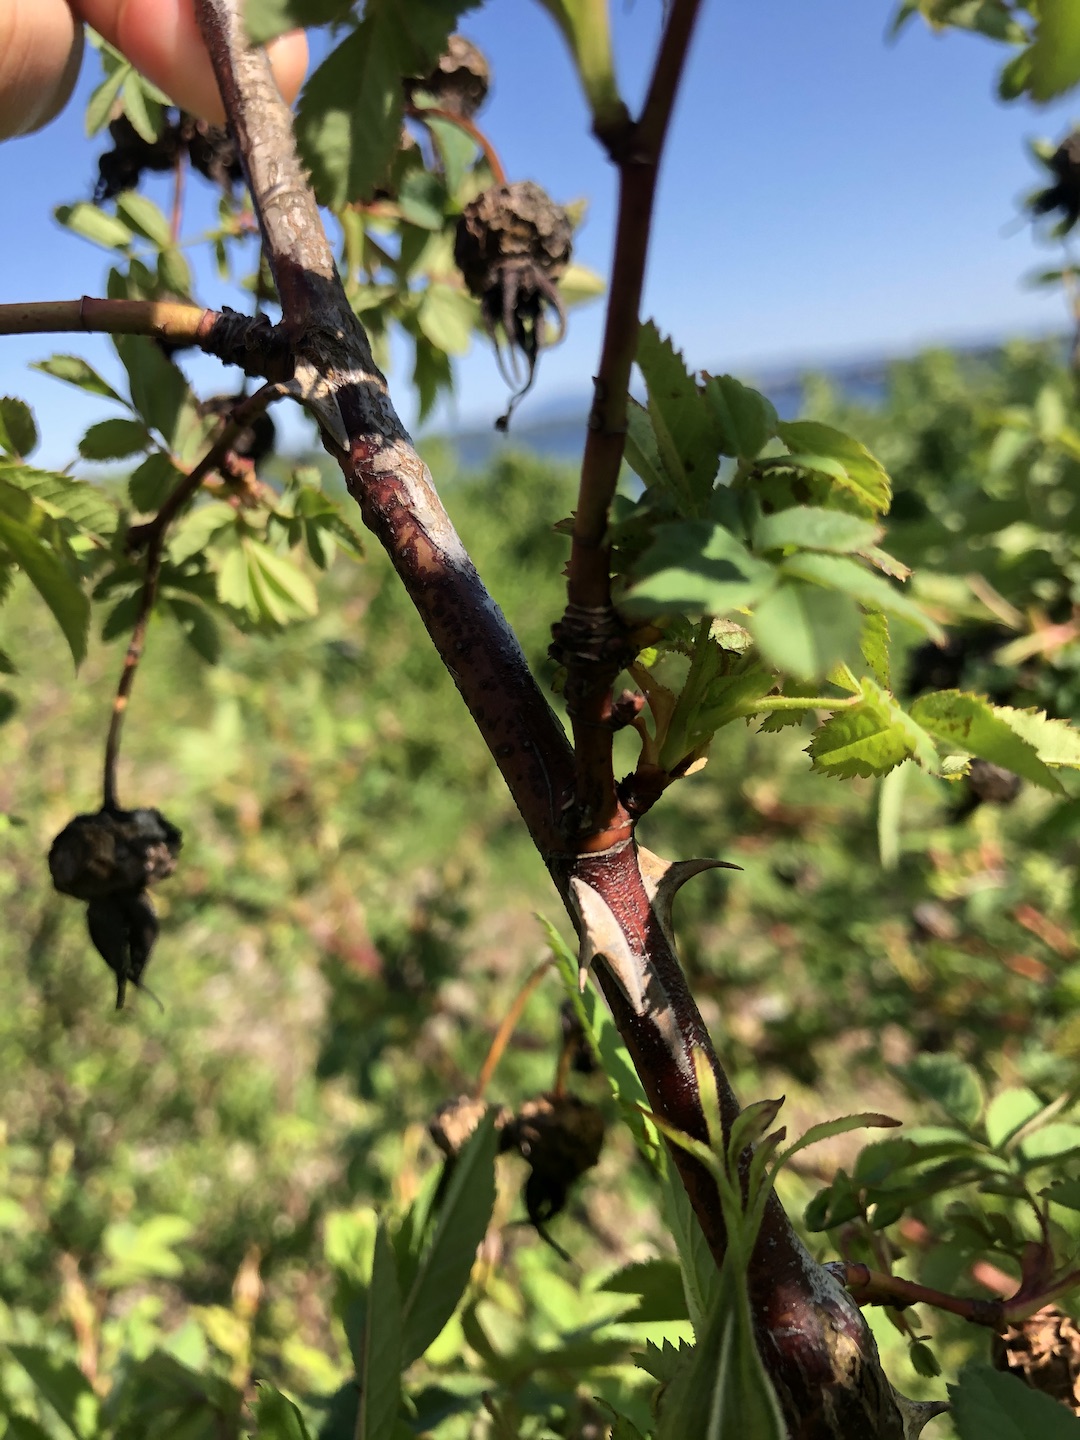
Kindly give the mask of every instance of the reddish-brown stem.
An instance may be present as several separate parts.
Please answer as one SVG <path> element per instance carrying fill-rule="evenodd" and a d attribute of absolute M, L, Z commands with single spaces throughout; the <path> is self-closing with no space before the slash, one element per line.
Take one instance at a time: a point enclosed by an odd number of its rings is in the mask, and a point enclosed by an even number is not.
<path fill-rule="evenodd" d="M 602 850 L 629 837 L 634 822 L 618 797 L 613 767 L 612 687 L 620 669 L 633 657 L 635 647 L 627 639 L 611 607 L 610 554 L 606 539 L 609 514 L 624 454 L 630 376 L 637 345 L 639 317 L 659 165 L 678 86 L 701 0 L 672 0 L 641 119 L 600 137 L 619 170 L 619 198 L 615 245 L 604 332 L 583 459 L 568 573 L 568 610 L 556 630 L 556 641 L 567 670 L 566 699 L 574 730 L 577 843 L 582 850 Z"/>
<path fill-rule="evenodd" d="M 406 114 L 411 118 L 425 124 L 432 118 L 443 120 L 455 126 L 470 138 L 483 153 L 496 184 L 503 185 L 507 184 L 506 174 L 497 153 L 486 135 L 469 119 L 462 115 L 437 107 L 418 107 L 410 103 L 406 108 Z"/>
<path fill-rule="evenodd" d="M 146 633 L 156 597 L 166 534 L 171 523 L 207 477 L 220 466 L 239 435 L 279 392 L 278 385 L 266 385 L 235 408 L 229 420 L 205 455 L 174 488 L 152 520 L 129 533 L 129 543 L 136 539 L 145 552 L 144 575 L 137 614 L 125 655 L 107 733 L 103 770 L 103 808 L 119 809 L 117 771 L 124 717 L 144 649 Z"/>
<path fill-rule="evenodd" d="M 842 1265 L 844 1282 L 859 1305 L 893 1306 L 900 1309 L 917 1304 L 925 1304 L 961 1317 L 973 1323 L 999 1330 L 1005 1322 L 1005 1301 L 973 1297 L 959 1297 L 885 1273 L 872 1270 L 862 1263 L 846 1263 Z"/>
<path fill-rule="evenodd" d="M 491 1079 L 531 997 L 553 963 L 548 959 L 539 963 L 525 980 L 503 1018 L 492 1040 L 474 1089 L 474 1096 L 478 1101 L 482 1098 Z"/>

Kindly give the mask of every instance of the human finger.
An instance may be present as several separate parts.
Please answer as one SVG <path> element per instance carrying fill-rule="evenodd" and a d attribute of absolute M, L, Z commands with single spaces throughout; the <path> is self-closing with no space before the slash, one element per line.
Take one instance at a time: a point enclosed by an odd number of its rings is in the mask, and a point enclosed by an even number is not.
<path fill-rule="evenodd" d="M 83 50 L 83 33 L 65 0 L 0 0 L 0 139 L 30 133 L 50 121 L 70 97 L 77 78 Z"/>
<path fill-rule="evenodd" d="M 225 118 L 212 67 L 194 14 L 193 0 L 70 0 L 75 11 L 183 109 L 220 124 Z M 284 97 L 291 103 L 302 84 L 307 64 L 307 45 L 303 31 L 294 31 L 277 38 L 267 47 L 276 81 Z"/>

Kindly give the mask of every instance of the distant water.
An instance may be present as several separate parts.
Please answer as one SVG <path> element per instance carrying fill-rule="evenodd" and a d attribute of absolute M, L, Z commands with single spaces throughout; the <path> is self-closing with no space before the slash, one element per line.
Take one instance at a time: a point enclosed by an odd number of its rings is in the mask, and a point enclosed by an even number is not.
<path fill-rule="evenodd" d="M 586 430 L 587 408 L 568 402 L 550 408 L 545 419 L 529 421 L 526 414 L 504 435 L 492 429 L 471 428 L 453 432 L 443 437 L 452 444 L 463 467 L 470 470 L 485 468 L 496 455 L 505 450 L 526 450 L 566 461 L 578 461 L 583 451 Z M 804 377 L 807 373 L 823 374 L 850 402 L 873 405 L 884 400 L 889 360 L 830 367 L 760 378 L 754 383 L 770 399 L 783 419 L 792 419 L 799 413 L 803 401 Z"/>
<path fill-rule="evenodd" d="M 542 418 L 529 418 L 527 400 L 507 436 L 489 428 L 466 428 L 446 435 L 465 469 L 483 469 L 500 451 L 524 449 L 565 461 L 580 460 L 586 432 L 587 404 L 575 401 L 551 402 Z M 847 402 L 872 406 L 884 402 L 889 371 L 899 357 L 889 356 L 836 364 L 807 365 L 799 368 L 763 373 L 747 379 L 768 396 L 783 419 L 796 418 L 802 407 L 806 376 L 823 375 Z M 1000 353 L 1002 341 L 948 347 L 972 360 L 988 360 Z"/>

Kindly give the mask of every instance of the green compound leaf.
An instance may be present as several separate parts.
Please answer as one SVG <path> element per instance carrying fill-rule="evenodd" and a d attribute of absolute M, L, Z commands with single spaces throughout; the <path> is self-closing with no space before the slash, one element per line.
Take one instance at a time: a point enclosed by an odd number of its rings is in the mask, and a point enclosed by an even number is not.
<path fill-rule="evenodd" d="M 402 1361 L 402 1308 L 394 1252 L 384 1226 L 380 1224 L 375 1240 L 371 1281 L 367 1299 L 367 1309 L 358 1370 L 360 1393 L 356 1440 L 391 1440 L 395 1427 L 400 1401 Z"/>
<path fill-rule="evenodd" d="M 766 660 L 779 669 L 803 681 L 824 677 L 836 662 L 857 656 L 862 617 L 857 605 L 849 596 L 792 578 L 787 578 L 758 602 L 747 623 Z"/>
<path fill-rule="evenodd" d="M 122 250 L 129 246 L 135 237 L 131 229 L 119 219 L 86 202 L 79 202 L 73 205 L 65 205 L 55 208 L 54 215 L 59 224 L 79 235 L 107 249 Z"/>
<path fill-rule="evenodd" d="M 965 1128 L 973 1126 L 982 1112 L 985 1102 L 985 1095 L 981 1080 L 973 1067 L 955 1056 L 944 1053 L 920 1055 L 896 1072 L 911 1088 L 934 1101 L 952 1119 Z"/>
<path fill-rule="evenodd" d="M 491 1111 L 482 1121 L 457 1160 L 431 1244 L 422 1257 L 403 1309 L 401 1363 L 404 1368 L 420 1357 L 441 1332 L 458 1305 L 468 1283 L 477 1248 L 488 1228 L 495 1201 L 494 1163 L 499 1144 L 495 1128 L 495 1111 Z"/>
<path fill-rule="evenodd" d="M 1080 732 L 1065 720 L 1049 719 L 1043 711 L 1017 709 L 1010 707 L 994 706 L 994 714 L 1002 720 L 1036 751 L 1041 761 L 1049 767 L 1080 768 Z"/>
<path fill-rule="evenodd" d="M 753 528 L 753 544 L 756 551 L 792 547 L 803 550 L 851 554 L 873 547 L 881 534 L 879 525 L 867 519 L 841 511 L 808 506 L 794 506 L 760 518 Z"/>
<path fill-rule="evenodd" d="M 35 504 L 51 517 L 67 519 L 83 533 L 103 538 L 113 535 L 118 521 L 118 508 L 98 486 L 60 474 L 10 462 L 0 461 L 0 484 L 5 482 L 29 495 Z M 14 512 L 17 518 L 25 518 L 23 514 Z"/>
<path fill-rule="evenodd" d="M 250 39 L 257 44 L 263 44 L 290 29 L 319 26 L 346 18 L 352 9 L 353 0 L 248 0 L 243 11 Z"/>
<path fill-rule="evenodd" d="M 425 337 L 440 350 L 453 355 L 463 354 L 469 349 L 478 315 L 477 303 L 464 290 L 440 283 L 431 283 L 424 292 L 417 311 L 417 322 Z"/>
<path fill-rule="evenodd" d="M 756 557 L 725 527 L 695 520 L 680 520 L 657 526 L 654 540 L 632 569 L 635 581 L 621 606 L 632 615 L 645 617 L 669 613 L 723 615 L 732 610 L 756 603 L 775 583 L 776 567 Z"/>
<path fill-rule="evenodd" d="M 1045 102 L 1073 88 L 1080 80 L 1080 10 L 1074 0 L 1040 0 L 1034 42 L 1030 49 L 1030 93 L 1035 100 Z"/>
<path fill-rule="evenodd" d="M 791 454 L 769 463 L 776 464 L 793 464 L 828 475 L 854 496 L 872 513 L 879 514 L 888 510 L 891 499 L 891 485 L 887 472 L 868 450 L 856 440 L 831 426 L 816 421 L 779 422 L 777 432 Z"/>
<path fill-rule="evenodd" d="M 119 417 L 96 423 L 90 427 L 79 442 L 79 452 L 85 460 L 100 462 L 126 458 L 147 448 L 151 440 L 145 426 L 139 421 Z"/>
<path fill-rule="evenodd" d="M 20 399 L 13 397 L 1 397 L 0 402 L 0 446 L 6 454 L 18 458 L 26 457 L 36 448 L 39 438 L 36 423 L 30 406 Z"/>
<path fill-rule="evenodd" d="M 941 638 L 940 628 L 916 602 L 912 601 L 880 574 L 848 556 L 808 553 L 792 555 L 780 563 L 782 573 L 845 593 L 864 606 L 891 614 L 910 623 L 935 640 Z"/>
<path fill-rule="evenodd" d="M 73 385 L 85 391 L 114 401 L 126 407 L 127 403 L 82 357 L 60 354 L 56 354 L 43 361 L 34 363 L 30 367 Z"/>
<path fill-rule="evenodd" d="M 733 457 L 753 458 L 777 432 L 778 416 L 772 403 L 761 393 L 743 384 L 730 375 L 705 376 L 704 398 L 720 433 L 720 454 Z"/>
<path fill-rule="evenodd" d="M 648 409 L 661 462 L 676 494 L 696 509 L 711 492 L 718 468 L 721 439 L 720 427 L 693 376 L 687 371 L 681 355 L 651 321 L 641 326 L 638 340 L 637 363 L 645 379 L 648 395 Z"/>
<path fill-rule="evenodd" d="M 1056 793 L 1061 793 L 1060 783 L 1038 754 L 1034 746 L 1020 736 L 1010 723 L 996 714 L 993 706 L 983 697 L 953 690 L 921 696 L 911 705 L 911 717 L 917 724 L 943 742 L 1010 770 L 1028 780 Z"/>
<path fill-rule="evenodd" d="M 1035 1435 L 1040 1440 L 1080 1440 L 1080 1420 L 1050 1396 L 1030 1388 L 1015 1376 L 997 1372 L 986 1366 L 970 1365 L 962 1371 L 958 1384 L 948 1386 L 953 1412 L 953 1419 L 960 1440 L 1031 1440 Z"/>
<path fill-rule="evenodd" d="M 5 508 L 5 496 L 9 497 L 15 492 L 0 484 L 0 550 L 5 550 L 22 570 L 53 614 L 67 641 L 76 665 L 85 658 L 90 612 L 90 602 L 77 580 L 57 554 L 25 520 L 13 514 L 9 503 Z"/>
<path fill-rule="evenodd" d="M 297 112 L 296 131 L 303 158 L 310 169 L 320 201 L 336 209 L 353 200 L 368 200 L 387 169 L 398 145 L 404 106 L 403 77 L 427 74 L 437 59 L 462 12 L 473 7 L 454 0 L 425 0 L 424 5 L 403 7 L 394 0 L 372 0 L 365 7 L 362 21 L 316 70 L 305 87 Z"/>
<path fill-rule="evenodd" d="M 837 712 L 816 732 L 808 749 L 814 770 L 841 778 L 867 777 L 886 774 L 907 759 L 913 758 L 925 769 L 936 772 L 938 768 L 937 750 L 931 738 L 900 706 L 892 696 L 869 679 L 861 681 L 861 700 L 858 705 Z"/>
<path fill-rule="evenodd" d="M 256 1428 L 253 1440 L 310 1440 L 309 1432 L 296 1405 L 267 1382 L 259 1382 L 258 1387 L 258 1397 L 255 1407 Z"/>

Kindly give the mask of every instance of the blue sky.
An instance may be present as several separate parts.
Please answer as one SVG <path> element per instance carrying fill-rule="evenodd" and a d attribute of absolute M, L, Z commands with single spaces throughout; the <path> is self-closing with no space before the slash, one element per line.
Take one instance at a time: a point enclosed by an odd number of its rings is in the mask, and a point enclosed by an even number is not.
<path fill-rule="evenodd" d="M 673 335 L 693 366 L 752 373 L 779 365 L 912 350 L 921 345 L 1064 328 L 1061 297 L 1024 286 L 1023 275 L 1058 256 L 1014 223 L 1017 199 L 1038 179 L 1023 140 L 1062 134 L 1072 116 L 1069 102 L 1045 108 L 996 102 L 992 84 L 1003 50 L 971 35 L 932 36 L 914 22 L 895 45 L 884 43 L 891 5 L 879 0 L 706 0 L 662 175 L 644 310 Z M 512 178 L 535 178 L 558 200 L 589 199 L 576 258 L 605 274 L 611 258 L 614 174 L 588 132 L 585 111 L 560 35 L 540 7 L 525 0 L 493 0 L 462 19 L 461 29 L 487 52 L 494 72 L 494 93 L 481 118 Z M 0 299 L 23 300 L 103 293 L 107 255 L 60 230 L 49 214 L 54 204 L 89 197 L 100 144 L 84 137 L 81 110 L 96 78 L 96 55 L 89 53 L 76 99 L 61 119 L 39 135 L 6 144 L 0 153 L 8 213 L 0 234 Z M 115 375 L 106 343 L 86 336 L 0 338 L 0 389 L 31 399 L 47 434 L 42 459 L 62 464 L 84 426 L 103 414 L 99 403 L 24 369 L 27 361 L 57 350 L 74 350 Z M 586 394 L 599 346 L 602 308 L 598 303 L 572 313 L 569 339 L 545 357 L 534 395 L 518 412 L 523 421 L 560 397 Z M 661 19 L 657 0 L 614 0 L 621 77 L 627 97 L 639 97 Z M 453 420 L 484 424 L 505 407 L 505 389 L 488 348 L 479 342 L 461 364 Z M 391 373 L 391 389 L 407 421 L 414 417 L 404 364 Z M 205 268 L 207 303 L 230 302 Z M 199 362 L 194 375 L 217 389 L 212 362 Z M 197 204 L 191 209 L 193 233 L 202 221 Z"/>

